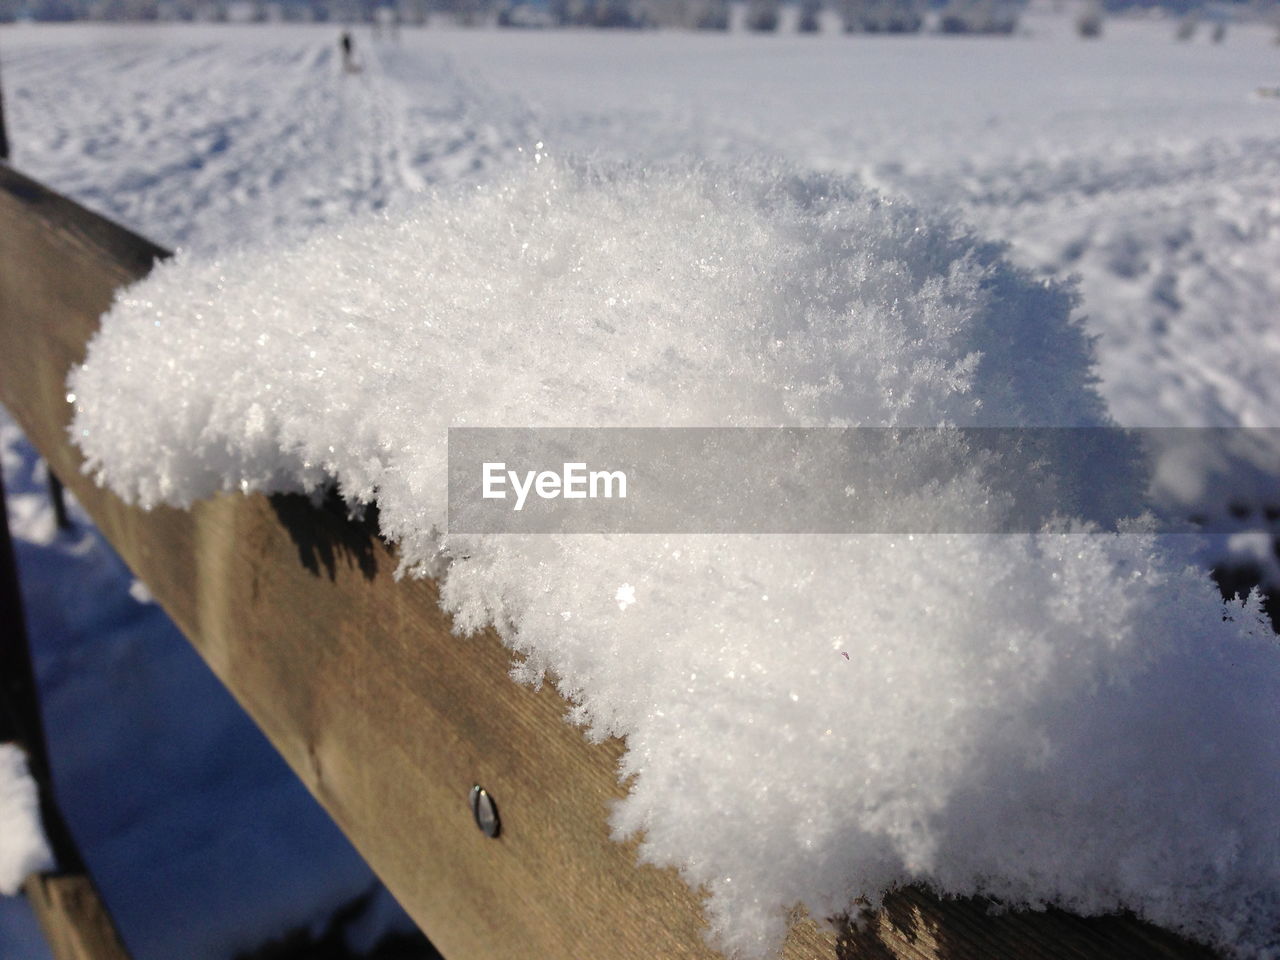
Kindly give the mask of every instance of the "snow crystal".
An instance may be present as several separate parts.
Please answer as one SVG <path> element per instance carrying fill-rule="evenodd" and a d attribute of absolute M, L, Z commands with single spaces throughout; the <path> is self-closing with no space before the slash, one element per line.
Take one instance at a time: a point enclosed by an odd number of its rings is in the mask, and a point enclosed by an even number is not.
<path fill-rule="evenodd" d="M 1280 786 L 1280 658 L 1254 599 L 1224 606 L 1183 537 L 1155 537 L 1136 522 L 1120 535 L 1093 534 L 1064 517 L 1040 534 L 997 536 L 468 536 L 444 534 L 448 426 L 1099 425 L 1107 423 L 1071 289 L 1034 280 L 963 228 L 832 179 L 761 168 L 587 168 L 544 159 L 500 182 L 322 232 L 297 247 L 172 260 L 119 298 L 68 385 L 76 404 L 72 434 L 98 479 L 134 503 L 186 505 L 221 490 L 309 490 L 333 481 L 351 502 L 378 501 L 383 532 L 400 545 L 404 571 L 441 577 L 443 602 L 462 633 L 492 625 L 520 658 L 515 675 L 534 682 L 549 673 L 593 737 L 625 736 L 630 793 L 612 815 L 617 837 L 643 832 L 641 855 L 706 889 L 713 941 L 741 957 L 763 957 L 780 944 L 793 904 L 823 919 L 903 881 L 1092 913 L 1123 907 L 1246 956 L 1259 956 L 1280 913 L 1280 813 L 1270 801 Z M 1060 451 L 1054 466 L 1066 485 L 1126 500 L 1132 480 Z M 977 509 L 983 490 L 940 491 L 938 509 Z"/>
<path fill-rule="evenodd" d="M 51 869 L 53 861 L 40 819 L 38 791 L 28 771 L 26 756 L 21 748 L 11 743 L 0 744 L 0 894 L 7 896 L 17 895 L 27 877 L 34 873 Z"/>

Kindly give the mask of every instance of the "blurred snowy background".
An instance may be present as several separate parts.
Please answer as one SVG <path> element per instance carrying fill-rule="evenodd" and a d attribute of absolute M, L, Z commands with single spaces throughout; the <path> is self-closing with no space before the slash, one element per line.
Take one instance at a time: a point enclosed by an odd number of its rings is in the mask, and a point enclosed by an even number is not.
<path fill-rule="evenodd" d="M 782 7 L 778 32 L 563 31 L 355 28 L 357 73 L 343 73 L 335 25 L 13 25 L 0 27 L 0 75 L 15 166 L 161 243 L 198 251 L 221 251 L 249 239 L 291 235 L 362 211 L 401 207 L 434 184 L 483 181 L 541 140 L 553 153 L 636 159 L 780 157 L 817 170 L 852 174 L 885 193 L 954 212 L 988 236 L 1009 242 L 1017 262 L 1048 277 L 1079 276 L 1089 328 L 1098 339 L 1100 388 L 1122 425 L 1280 426 L 1280 49 L 1265 11 L 1241 6 L 1203 10 L 1204 20 L 1231 25 L 1219 40 L 1170 16 L 1109 17 L 1098 40 L 1079 39 L 1082 6 L 1026 7 L 1009 37 L 941 36 L 937 10 L 915 36 L 843 36 L 838 10 L 823 11 L 817 35 L 797 35 L 802 8 Z M 60 794 L 89 863 L 137 958 L 216 958 L 246 954 L 293 931 L 298 956 L 326 956 L 338 940 L 359 951 L 408 925 L 369 871 L 80 514 L 71 533 L 55 530 L 39 460 L 7 418 L 0 425 L 9 505 Z M 1219 485 L 1205 492 L 1204 508 L 1230 512 L 1241 529 L 1218 539 L 1207 562 L 1231 568 L 1232 585 L 1280 581 L 1276 507 Z M 21 902 L 0 900 L 0 957 L 45 955 Z M 355 902 L 368 908 L 335 928 L 334 912 Z M 740 27 L 751 11 L 735 6 L 731 19 Z"/>

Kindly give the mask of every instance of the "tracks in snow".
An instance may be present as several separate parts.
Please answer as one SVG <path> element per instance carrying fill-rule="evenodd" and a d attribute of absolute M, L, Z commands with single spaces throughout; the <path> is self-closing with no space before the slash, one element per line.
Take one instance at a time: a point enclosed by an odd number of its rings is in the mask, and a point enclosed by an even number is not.
<path fill-rule="evenodd" d="M 204 28 L 155 34 L 84 28 L 75 33 L 6 39 L 5 81 L 16 164 L 61 190 L 167 244 L 209 250 L 226 248 L 269 233 L 286 236 L 348 215 L 395 205 L 431 184 L 474 176 L 503 161 L 526 138 L 527 116 L 517 103 L 495 97 L 465 80 L 447 60 L 420 58 L 392 44 L 361 43 L 362 73 L 345 76 L 331 31 L 303 28 L 258 36 L 242 28 Z"/>

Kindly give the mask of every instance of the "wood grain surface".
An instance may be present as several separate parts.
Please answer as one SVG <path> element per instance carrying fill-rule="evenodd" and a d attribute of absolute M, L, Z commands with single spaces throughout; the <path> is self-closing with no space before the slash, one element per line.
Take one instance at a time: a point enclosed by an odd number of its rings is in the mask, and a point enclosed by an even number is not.
<path fill-rule="evenodd" d="M 493 634 L 455 638 L 431 581 L 395 581 L 396 553 L 368 528 L 298 497 L 220 496 L 187 511 L 133 509 L 85 478 L 66 432 L 69 416 L 64 383 L 118 286 L 142 275 L 163 251 L 0 166 L 0 397 L 94 521 L 439 949 L 449 960 L 591 960 L 718 957 L 704 942 L 700 899 L 671 871 L 636 864 L 634 845 L 612 842 L 605 822 L 611 802 L 625 793 L 615 774 L 622 743 L 591 744 L 563 720 L 567 704 L 548 686 L 536 691 L 509 680 L 510 655 Z M 939 900 L 922 890 L 905 889 L 862 928 L 820 929 L 798 909 L 784 955 L 792 960 L 1192 957 L 1210 954 L 1128 917 L 1084 920 L 1056 912 L 992 915 L 984 902 Z M 500 838 L 490 839 L 473 824 L 467 793 L 478 782 L 493 794 L 503 823 Z"/>
<path fill-rule="evenodd" d="M 54 960 L 130 960 L 90 878 L 84 874 L 39 874 L 28 878 L 23 889 L 49 945 Z"/>

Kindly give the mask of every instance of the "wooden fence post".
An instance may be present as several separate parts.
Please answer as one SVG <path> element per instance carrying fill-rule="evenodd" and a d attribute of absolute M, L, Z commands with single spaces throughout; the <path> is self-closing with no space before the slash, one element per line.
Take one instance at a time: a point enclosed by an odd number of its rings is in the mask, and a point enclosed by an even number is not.
<path fill-rule="evenodd" d="M 6 627 L 0 634 L 0 742 L 14 742 L 23 748 L 33 780 L 37 785 L 44 831 L 58 865 L 55 872 L 32 875 L 23 887 L 49 942 L 55 960 L 128 960 L 128 955 L 85 865 L 55 799 L 50 765 L 26 630 L 15 555 L 9 530 L 3 479 L 0 475 L 0 620 Z"/>
<path fill-rule="evenodd" d="M 5 120 L 2 71 L 0 71 L 0 161 L 8 161 L 10 152 Z"/>
<path fill-rule="evenodd" d="M 57 528 L 61 530 L 70 530 L 72 523 L 66 505 L 64 486 L 50 467 L 48 473 L 48 488 Z"/>
<path fill-rule="evenodd" d="M 30 654 L 15 557 L 10 534 L 6 509 L 0 528 L 0 620 L 7 626 L 0 639 L 0 741 L 18 743 L 25 752 L 32 777 L 40 787 L 41 812 L 47 837 L 58 861 L 64 869 L 77 870 L 83 865 L 47 787 L 50 782 L 48 758 Z M 0 504 L 6 503 L 3 477 L 0 473 Z"/>

